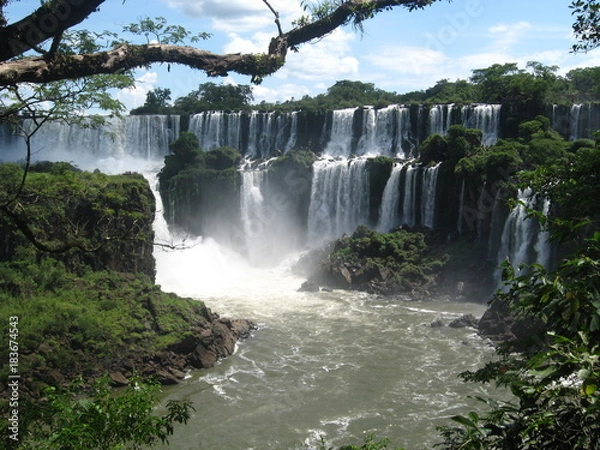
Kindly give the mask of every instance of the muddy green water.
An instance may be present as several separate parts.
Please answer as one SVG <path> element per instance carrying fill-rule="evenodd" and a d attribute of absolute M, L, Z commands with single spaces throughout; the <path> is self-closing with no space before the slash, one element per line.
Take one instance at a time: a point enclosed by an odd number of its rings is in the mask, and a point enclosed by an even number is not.
<path fill-rule="evenodd" d="M 470 329 L 432 328 L 430 323 L 439 318 L 446 324 L 466 313 L 481 316 L 484 305 L 435 299 L 420 301 L 387 298 L 342 291 L 311 293 L 296 292 L 303 280 L 290 274 L 287 263 L 275 269 L 260 269 L 249 267 L 211 241 L 205 241 L 183 252 L 157 252 L 158 282 L 166 290 L 201 299 L 222 316 L 254 319 L 259 326 L 250 339 L 241 343 L 234 355 L 208 370 L 191 372 L 185 383 L 165 389 L 165 400 L 186 398 L 193 401 L 196 411 L 187 426 L 178 427 L 167 448 L 180 450 L 195 449 L 315 449 L 322 436 L 328 444 L 362 443 L 367 434 L 375 432 L 377 436 L 390 438 L 394 445 L 414 449 L 430 448 L 440 440 L 435 425 L 450 424 L 449 417 L 466 411 L 475 404 L 466 396 L 482 394 L 479 386 L 460 382 L 458 372 L 478 367 L 492 356 L 492 349 Z"/>

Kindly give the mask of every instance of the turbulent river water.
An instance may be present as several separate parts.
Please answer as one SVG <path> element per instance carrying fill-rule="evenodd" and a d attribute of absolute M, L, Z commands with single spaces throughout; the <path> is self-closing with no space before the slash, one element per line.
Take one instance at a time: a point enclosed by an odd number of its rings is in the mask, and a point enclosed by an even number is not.
<path fill-rule="evenodd" d="M 411 449 L 430 448 L 441 439 L 434 427 L 450 423 L 449 416 L 468 411 L 475 404 L 467 397 L 478 393 L 478 386 L 462 383 L 456 376 L 462 371 L 479 367 L 492 356 L 493 350 L 472 329 L 434 328 L 429 325 L 438 318 L 446 324 L 468 312 L 480 317 L 486 307 L 482 304 L 464 303 L 434 298 L 424 301 L 413 301 L 409 298 L 384 298 L 361 293 L 340 291 L 307 293 L 297 291 L 303 280 L 289 270 L 297 254 L 273 267 L 253 267 L 233 250 L 224 248 L 211 239 L 185 240 L 185 250 L 168 252 L 156 247 L 157 282 L 166 291 L 202 300 L 214 311 L 224 316 L 253 319 L 258 325 L 251 338 L 240 343 L 235 354 L 208 370 L 193 371 L 182 384 L 164 389 L 164 399 L 190 399 L 196 409 L 187 425 L 178 427 L 167 448 L 177 450 L 236 450 L 315 449 L 322 438 L 330 445 L 361 444 L 367 434 L 390 438 L 393 444 Z M 152 184 L 162 163 L 123 156 L 102 159 L 96 156 L 86 159 L 71 153 L 66 160 L 74 160 L 82 168 L 117 173 L 133 169 L 145 172 Z M 157 241 L 174 242 L 162 217 L 159 200 L 155 228 Z M 58 155 L 48 159 L 63 159 Z"/>
<path fill-rule="evenodd" d="M 460 382 L 457 378 L 459 372 L 478 367 L 492 355 L 492 349 L 470 329 L 433 328 L 429 325 L 438 318 L 446 324 L 466 313 L 482 315 L 484 305 L 436 299 L 413 301 L 409 298 L 385 298 L 361 293 L 340 291 L 311 293 L 297 291 L 303 279 L 293 275 L 290 269 L 294 256 L 273 268 L 253 268 L 233 251 L 225 249 L 213 240 L 186 241 L 187 249 L 180 251 L 156 250 L 157 280 L 163 290 L 203 300 L 213 310 L 224 316 L 253 319 L 258 325 L 251 338 L 240 343 L 235 354 L 211 369 L 191 372 L 183 384 L 165 389 L 165 399 L 190 399 L 197 408 L 187 425 L 178 427 L 167 448 L 181 450 L 196 449 L 315 449 L 322 437 L 328 444 L 362 443 L 368 433 L 390 438 L 393 444 L 411 449 L 431 448 L 440 438 L 435 425 L 450 424 L 449 417 L 467 411 L 474 404 L 466 397 L 477 393 L 477 386 Z M 171 239 L 160 216 L 156 225 L 157 238 Z"/>

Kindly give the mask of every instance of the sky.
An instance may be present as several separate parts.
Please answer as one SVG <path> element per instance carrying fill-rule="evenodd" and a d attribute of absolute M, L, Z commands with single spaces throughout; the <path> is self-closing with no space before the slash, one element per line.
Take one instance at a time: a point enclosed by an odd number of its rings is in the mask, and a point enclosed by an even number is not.
<path fill-rule="evenodd" d="M 527 61 L 537 61 L 549 66 L 557 65 L 561 75 L 574 68 L 600 66 L 600 49 L 583 54 L 573 54 L 570 50 L 575 41 L 571 32 L 572 18 L 569 0 L 442 0 L 422 10 L 410 12 L 405 8 L 399 7 L 381 13 L 365 22 L 363 33 L 349 26 L 337 30 L 317 42 L 302 45 L 298 53 L 289 52 L 285 66 L 253 89 L 255 103 L 284 101 L 323 93 L 337 81 L 344 79 L 372 83 L 378 88 L 397 93 L 426 89 L 440 80 L 468 79 L 474 69 L 486 68 L 496 63 L 516 62 L 525 70 Z M 79 27 L 96 31 L 107 30 L 120 32 L 123 26 L 145 17 L 162 17 L 195 33 L 209 32 L 213 37 L 193 45 L 213 53 L 266 52 L 270 39 L 277 34 L 274 17 L 262 0 L 107 0 Z M 115 93 L 128 109 L 142 105 L 149 90 L 156 88 L 169 88 L 173 99 L 187 94 L 205 82 L 250 85 L 250 77 L 233 74 L 227 77 L 209 78 L 199 71 L 180 66 L 153 65 L 148 69 L 136 70 L 136 88 Z M 292 21 L 304 14 L 300 0 L 270 0 L 271 5 L 279 12 L 284 31 L 290 30 Z M 21 19 L 38 1 L 21 0 L 10 4 L 6 11 L 11 20 Z"/>

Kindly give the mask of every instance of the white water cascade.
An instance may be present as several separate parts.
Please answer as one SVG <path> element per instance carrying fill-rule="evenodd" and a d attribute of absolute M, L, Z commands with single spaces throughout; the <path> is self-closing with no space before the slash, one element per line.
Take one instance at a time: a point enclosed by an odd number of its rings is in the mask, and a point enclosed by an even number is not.
<path fill-rule="evenodd" d="M 353 127 L 354 115 L 357 108 L 346 108 L 348 109 L 334 110 L 332 114 L 332 123 L 330 137 L 325 152 L 326 155 L 334 157 L 349 157 L 351 153 L 352 148 L 351 148 L 353 132 Z"/>
<path fill-rule="evenodd" d="M 436 195 L 437 189 L 438 171 L 441 164 L 440 162 L 433 166 L 425 168 L 423 173 L 421 205 L 421 224 L 428 228 L 433 229 L 435 224 L 436 201 L 437 197 Z"/>
<path fill-rule="evenodd" d="M 420 166 L 416 165 L 411 165 L 406 169 L 405 179 L 402 216 L 401 220 L 403 224 L 412 227 L 416 225 L 417 195 L 417 182 Z"/>
<path fill-rule="evenodd" d="M 242 170 L 242 181 L 240 193 L 241 197 L 241 216 L 244 229 L 244 235 L 249 261 L 258 261 L 263 259 L 261 254 L 262 244 L 262 238 L 266 232 L 268 216 L 265 216 L 265 200 L 262 193 L 262 187 L 266 172 L 262 170 Z"/>
<path fill-rule="evenodd" d="M 463 106 L 463 125 L 467 127 L 481 130 L 483 134 L 482 137 L 482 144 L 485 146 L 489 146 L 493 145 L 497 142 L 498 138 L 500 120 L 501 106 L 500 104 L 480 104 L 473 106 Z"/>
<path fill-rule="evenodd" d="M 444 136 L 447 134 L 448 129 L 452 124 L 452 112 L 455 104 L 437 104 L 430 107 L 428 120 L 429 126 L 429 134 L 438 134 Z"/>
<path fill-rule="evenodd" d="M 241 112 L 226 113 L 219 111 L 198 113 L 190 117 L 189 131 L 195 134 L 198 138 L 200 146 L 204 151 L 209 151 L 220 147 L 229 146 L 237 149 L 241 148 Z"/>
<path fill-rule="evenodd" d="M 396 104 L 395 105 L 380 109 L 368 108 L 364 113 L 362 133 L 357 146 L 357 155 L 383 155 L 392 156 L 396 154 L 394 146 L 397 138 L 396 133 L 397 125 L 399 122 L 396 118 L 396 114 L 399 110 Z"/>
<path fill-rule="evenodd" d="M 321 244 L 353 232 L 359 224 L 367 224 L 369 211 L 369 192 L 368 175 L 365 167 L 368 160 L 361 158 L 346 160 L 347 159 L 334 160 L 324 159 L 315 162 L 313 166 L 313 176 L 308 221 L 308 241 L 311 246 Z"/>
<path fill-rule="evenodd" d="M 575 104 L 571 106 L 570 115 L 570 140 L 574 140 L 578 139 L 581 135 L 581 113 L 583 106 L 582 104 Z"/>
<path fill-rule="evenodd" d="M 466 412 L 478 406 L 468 398 L 475 395 L 474 386 L 457 380 L 457 373 L 478 368 L 491 357 L 493 349 L 470 328 L 429 327 L 437 318 L 447 323 L 467 313 L 481 316 L 486 306 L 435 298 L 425 300 L 384 298 L 357 292 L 336 291 L 308 293 L 297 290 L 303 280 L 289 270 L 297 255 L 291 254 L 276 267 L 258 267 L 248 262 L 239 249 L 225 247 L 207 237 L 183 238 L 169 229 L 161 213 L 162 205 L 156 190 L 156 175 L 168 150 L 160 133 L 147 133 L 139 126 L 140 135 L 114 140 L 125 144 L 92 149 L 83 129 L 47 131 L 34 157 L 44 160 L 59 160 L 65 154 L 80 168 L 114 173 L 135 170 L 144 172 L 157 197 L 157 213 L 154 228 L 157 241 L 182 246 L 174 252 L 157 246 L 154 254 L 157 264 L 157 282 L 164 291 L 204 301 L 209 308 L 223 316 L 254 319 L 259 327 L 248 340 L 237 345 L 235 354 L 221 361 L 214 368 L 191 371 L 180 385 L 164 387 L 163 401 L 188 399 L 196 409 L 185 426 L 177 426 L 164 450 L 243 450 L 318 449 L 322 439 L 335 448 L 345 444 L 362 445 L 366 434 L 375 431 L 380 438 L 390 438 L 394 446 L 413 448 L 431 448 L 440 438 L 434 427 L 451 424 L 450 417 Z M 347 161 L 317 161 L 317 176 L 323 188 L 333 186 L 334 173 L 347 186 L 356 185 L 351 195 L 343 194 L 357 214 L 339 218 L 340 222 L 365 219 L 366 215 L 361 194 L 367 191 L 363 159 Z M 260 170 L 247 170 L 242 180 L 250 189 L 244 208 L 247 221 L 255 229 L 269 202 Z M 313 193 L 313 199 L 326 194 L 326 190 Z M 147 148 L 143 137 L 150 136 Z"/>
<path fill-rule="evenodd" d="M 538 263 L 544 265 L 547 269 L 550 262 L 550 243 L 548 239 L 548 233 L 542 230 L 537 219 L 533 218 L 528 218 L 526 208 L 535 208 L 537 203 L 536 197 L 532 195 L 531 189 L 519 190 L 518 199 L 520 203 L 513 208 L 505 222 L 498 255 L 498 264 L 508 260 L 515 269 L 521 264 L 527 264 Z M 546 199 L 543 204 L 542 213 L 547 214 L 551 205 Z"/>
<path fill-rule="evenodd" d="M 400 163 L 395 163 L 389 178 L 386 183 L 384 190 L 380 209 L 379 222 L 377 226 L 378 231 L 386 233 L 399 225 L 399 216 L 401 175 L 404 164 Z"/>

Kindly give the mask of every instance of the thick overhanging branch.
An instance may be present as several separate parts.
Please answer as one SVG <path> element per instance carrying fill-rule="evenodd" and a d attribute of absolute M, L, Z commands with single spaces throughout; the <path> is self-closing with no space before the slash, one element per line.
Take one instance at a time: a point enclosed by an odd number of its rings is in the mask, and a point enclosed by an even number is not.
<path fill-rule="evenodd" d="M 413 9 L 422 8 L 438 0 L 349 0 L 344 2 L 327 16 L 315 22 L 293 29 L 284 35 L 289 49 L 299 45 L 322 37 L 353 20 L 354 19 L 361 20 L 361 17 L 369 16 L 369 13 L 375 13 L 379 11 L 397 6 L 404 6 Z"/>
<path fill-rule="evenodd" d="M 58 35 L 81 22 L 97 9 L 105 0 L 49 0 L 30 15 L 21 20 L 0 29 L 0 41 L 2 45 L 0 49 L 0 61 L 6 61 L 38 47 L 41 43 Z"/>
<path fill-rule="evenodd" d="M 7 61 L 12 55 L 10 45 L 0 52 L 0 60 L 5 60 L 0 65 L 0 85 L 12 85 L 23 82 L 43 83 L 65 79 L 72 79 L 102 74 L 116 73 L 156 63 L 172 63 L 185 65 L 205 72 L 210 76 L 225 76 L 231 72 L 252 76 L 253 81 L 259 81 L 264 77 L 273 73 L 283 66 L 288 48 L 296 49 L 300 45 L 322 37 L 339 27 L 352 21 L 359 23 L 380 11 L 397 6 L 402 6 L 412 9 L 424 7 L 438 0 L 349 0 L 344 2 L 326 17 L 314 22 L 291 30 L 272 39 L 267 54 L 228 54 L 220 55 L 192 47 L 158 44 L 137 45 L 127 44 L 111 50 L 90 54 L 69 55 L 63 54 L 47 54 L 42 57 L 31 57 Z M 44 39 L 58 35 L 72 23 L 80 21 L 104 0 L 52 0 L 46 4 L 50 8 L 73 8 L 68 19 L 60 23 L 55 32 L 45 35 Z M 15 30 L 26 33 L 18 27 L 21 22 L 0 30 L 0 39 L 11 43 L 15 38 Z M 26 20 L 32 21 L 40 14 L 51 14 L 41 8 Z M 38 42 L 26 42 L 32 46 L 43 41 L 39 35 Z M 43 19 L 37 18 L 38 28 Z M 12 28 L 13 36 L 8 32 Z"/>
<path fill-rule="evenodd" d="M 0 63 L 0 85 L 10 85 L 22 82 L 40 83 L 91 76 L 99 74 L 117 73 L 155 63 L 174 63 L 181 64 L 204 71 L 210 76 L 224 76 L 231 72 L 254 76 L 261 76 L 273 73 L 283 64 L 284 55 L 230 54 L 218 55 L 191 47 L 160 44 L 148 44 L 146 45 L 124 45 L 112 50 L 92 54 L 70 55 L 57 55 L 49 61 L 42 57 L 28 58 Z"/>

